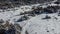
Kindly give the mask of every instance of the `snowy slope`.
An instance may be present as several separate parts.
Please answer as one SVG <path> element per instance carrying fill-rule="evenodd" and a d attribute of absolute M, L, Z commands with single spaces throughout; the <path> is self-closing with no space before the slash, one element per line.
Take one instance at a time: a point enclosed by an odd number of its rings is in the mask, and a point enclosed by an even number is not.
<path fill-rule="evenodd" d="M 14 25 L 14 24 L 19 24 L 19 26 L 21 26 L 22 28 L 21 34 L 27 34 L 26 31 L 28 32 L 28 34 L 60 34 L 60 27 L 59 26 L 60 26 L 60 16 L 58 16 L 58 12 L 60 9 L 57 9 L 57 12 L 56 13 L 53 13 L 55 9 L 54 10 L 52 10 L 53 12 L 51 12 L 51 14 L 50 13 L 48 14 L 48 12 L 45 12 L 43 11 L 43 13 L 40 14 L 36 14 L 41 11 L 37 11 L 37 13 L 33 13 L 32 15 L 34 15 L 34 16 L 31 16 L 31 12 L 34 12 L 34 9 L 37 9 L 38 6 L 40 8 L 42 7 L 42 9 L 41 12 L 42 12 L 42 10 L 44 10 L 44 8 L 47 8 L 48 6 L 59 6 L 60 7 L 60 4 L 54 4 L 54 2 L 56 2 L 58 0 L 52 1 L 52 2 L 43 3 L 43 4 L 34 4 L 29 6 L 30 5 L 20 6 L 20 7 L 16 7 L 14 9 L 8 9 L 3 12 L 2 12 L 2 9 L 0 13 L 0 19 L 3 19 L 4 21 L 8 21 Z M 23 13 L 28 12 L 26 14 Z M 20 30 L 16 30 L 20 32 Z M 21 15 L 21 12 L 23 15 Z M 34 9 L 32 9 L 34 7 Z M 28 15 L 30 15 L 29 17 Z M 46 16 L 48 16 L 47 18 Z M 47 13 L 47 14 L 46 13 Z M 26 18 L 27 17 L 27 18 Z M 26 18 L 26 19 L 25 18 Z"/>
<path fill-rule="evenodd" d="M 59 18 L 57 20 L 53 18 L 55 17 L 51 17 L 51 19 L 47 19 L 43 20 L 42 17 L 43 19 L 45 15 L 41 15 L 43 16 L 39 15 L 35 17 L 31 19 L 30 19 L 28 23 L 30 23 L 27 29 L 27 31 L 31 34 L 59 34 L 60 32 L 60 20 L 58 20 Z M 55 15 L 56 17 L 56 14 Z M 54 16 L 54 15 L 53 14 L 53 16 Z"/>

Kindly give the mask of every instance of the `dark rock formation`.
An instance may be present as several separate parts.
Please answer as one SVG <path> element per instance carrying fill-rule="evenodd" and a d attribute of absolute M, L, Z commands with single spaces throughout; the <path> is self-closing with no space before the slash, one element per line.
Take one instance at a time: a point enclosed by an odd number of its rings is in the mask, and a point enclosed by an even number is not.
<path fill-rule="evenodd" d="M 4 19 L 3 21 L 1 18 L 0 23 L 4 23 Z"/>
<path fill-rule="evenodd" d="M 46 14 L 45 18 L 41 18 L 44 19 L 51 19 L 51 17 L 47 15 Z"/>
<path fill-rule="evenodd" d="M 19 27 L 20 28 L 19 26 L 15 27 L 17 25 L 9 24 L 9 22 L 7 22 L 7 23 L 3 25 L 1 23 L 0 26 L 0 34 L 19 34 L 15 32 L 17 32 L 17 30 L 21 31 L 17 28 Z"/>
<path fill-rule="evenodd" d="M 28 31 L 25 31 L 25 34 L 29 34 Z"/>
<path fill-rule="evenodd" d="M 22 5 L 30 5 L 39 3 L 43 3 L 53 1 L 55 0 L 0 0 L 0 9 L 6 9 L 11 8 L 18 7 Z"/>
<path fill-rule="evenodd" d="M 58 0 L 57 2 L 53 2 L 56 4 L 60 4 L 60 2 Z"/>
<path fill-rule="evenodd" d="M 24 15 L 25 16 L 23 16 L 15 22 L 21 22 L 25 20 L 28 20 L 30 18 L 28 17 Z"/>
<path fill-rule="evenodd" d="M 1 29 L 0 30 L 0 34 L 5 34 L 5 31 L 7 30 Z"/>
<path fill-rule="evenodd" d="M 15 30 L 14 29 L 10 29 L 4 32 L 7 34 L 15 34 Z"/>
<path fill-rule="evenodd" d="M 18 30 L 22 31 L 22 27 L 18 24 L 14 24 L 16 29 L 17 30 Z"/>

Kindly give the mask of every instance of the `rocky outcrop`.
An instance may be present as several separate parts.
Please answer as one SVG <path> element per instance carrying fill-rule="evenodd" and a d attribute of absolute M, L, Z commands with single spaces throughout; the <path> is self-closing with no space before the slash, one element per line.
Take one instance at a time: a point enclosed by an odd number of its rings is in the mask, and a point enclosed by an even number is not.
<path fill-rule="evenodd" d="M 55 0 L 0 0 L 0 9 L 6 9 L 11 8 L 18 7 L 22 5 L 23 6 L 24 5 L 28 5 L 36 4 L 40 3 L 38 4 L 43 3 L 53 1 Z"/>
<path fill-rule="evenodd" d="M 2 22 L 0 25 L 0 34 L 22 34 L 20 33 L 22 29 L 23 28 L 18 25 L 19 24 L 12 25 L 14 24 L 9 24 L 9 22 L 7 20 L 6 23 L 2 25 Z M 18 32 L 18 30 L 19 30 L 19 31 Z"/>

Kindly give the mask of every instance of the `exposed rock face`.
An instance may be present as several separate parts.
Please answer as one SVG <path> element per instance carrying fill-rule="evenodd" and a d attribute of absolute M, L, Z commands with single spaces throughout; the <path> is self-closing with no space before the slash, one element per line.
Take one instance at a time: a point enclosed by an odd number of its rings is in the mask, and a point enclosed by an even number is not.
<path fill-rule="evenodd" d="M 7 30 L 1 29 L 0 30 L 0 34 L 5 34 L 5 31 Z"/>
<path fill-rule="evenodd" d="M 32 4 L 43 3 L 53 1 L 55 0 L 0 0 L 0 9 L 6 9 L 11 8 L 18 7 L 22 5 L 28 5 Z"/>
<path fill-rule="evenodd" d="M 0 34 L 22 34 L 18 31 L 20 28 L 20 32 L 22 30 L 22 26 L 21 28 L 17 23 L 17 25 L 9 24 L 9 22 L 7 20 L 6 23 L 2 25 L 1 23 L 0 26 Z"/>
<path fill-rule="evenodd" d="M 22 0 L 25 4 L 29 5 L 30 4 L 34 4 L 41 3 L 53 1 L 55 0 Z"/>

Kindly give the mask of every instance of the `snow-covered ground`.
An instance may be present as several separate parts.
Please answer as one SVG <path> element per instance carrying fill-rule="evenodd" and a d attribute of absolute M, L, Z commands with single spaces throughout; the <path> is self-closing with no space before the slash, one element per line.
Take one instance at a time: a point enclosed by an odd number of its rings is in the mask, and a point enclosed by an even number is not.
<path fill-rule="evenodd" d="M 55 15 L 51 15 L 56 17 L 58 18 L 57 20 L 53 18 L 55 17 L 51 17 L 51 19 L 47 19 L 43 20 L 42 18 L 46 17 L 44 16 L 46 15 L 39 15 L 33 18 L 28 21 L 29 25 L 27 29 L 27 31 L 31 34 L 59 34 L 60 32 L 60 19 L 59 21 L 58 15 L 57 17 L 56 14 Z"/>
<path fill-rule="evenodd" d="M 26 29 L 27 30 L 29 34 L 60 34 L 60 16 L 58 16 L 58 13 L 47 14 L 43 14 L 37 15 L 33 17 L 29 16 L 30 18 L 27 20 L 20 22 L 16 22 L 17 20 L 21 18 L 21 16 L 24 16 L 19 14 L 22 13 L 24 13 L 26 10 L 26 12 L 31 11 L 33 11 L 32 7 L 35 6 L 36 7 L 40 5 L 41 4 L 33 4 L 35 5 L 27 6 L 23 6 L 17 7 L 13 9 L 9 10 L 11 11 L 0 12 L 0 19 L 3 19 L 4 21 L 8 21 L 13 24 L 19 24 L 22 28 L 21 34 L 25 34 Z M 57 4 L 51 3 L 53 4 L 44 5 L 46 4 L 39 6 L 45 8 L 48 6 L 57 6 Z M 46 17 L 46 15 L 50 16 L 52 18 L 48 19 L 42 19 Z M 54 2 L 57 0 L 53 1 Z M 15 10 L 16 9 L 18 10 Z"/>

